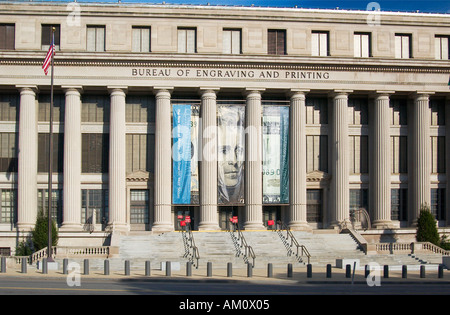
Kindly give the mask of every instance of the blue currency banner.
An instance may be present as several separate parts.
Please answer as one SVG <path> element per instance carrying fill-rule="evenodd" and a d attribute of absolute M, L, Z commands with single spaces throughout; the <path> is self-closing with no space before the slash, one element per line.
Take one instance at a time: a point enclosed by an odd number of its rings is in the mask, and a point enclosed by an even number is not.
<path fill-rule="evenodd" d="M 173 193 L 172 200 L 173 204 L 191 204 L 191 105 L 173 105 L 172 109 L 173 117 L 173 145 L 172 149 L 173 169 Z"/>

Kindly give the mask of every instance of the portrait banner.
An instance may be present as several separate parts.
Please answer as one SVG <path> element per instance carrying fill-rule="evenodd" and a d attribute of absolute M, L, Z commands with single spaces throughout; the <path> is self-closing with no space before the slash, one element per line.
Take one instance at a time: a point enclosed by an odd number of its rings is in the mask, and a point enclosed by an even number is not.
<path fill-rule="evenodd" d="M 224 105 L 218 107 L 218 198 L 219 204 L 235 204 L 244 202 L 244 173 L 245 151 L 244 125 L 245 121 L 245 107 L 241 105 Z"/>

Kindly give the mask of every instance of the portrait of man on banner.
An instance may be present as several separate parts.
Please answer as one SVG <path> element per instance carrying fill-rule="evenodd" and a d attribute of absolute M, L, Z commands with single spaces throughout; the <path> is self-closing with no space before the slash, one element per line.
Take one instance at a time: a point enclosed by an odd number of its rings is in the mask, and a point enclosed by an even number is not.
<path fill-rule="evenodd" d="M 222 204 L 235 204 L 244 202 L 244 172 L 245 150 L 244 125 L 245 121 L 245 107 L 241 105 L 218 106 L 218 202 Z"/>

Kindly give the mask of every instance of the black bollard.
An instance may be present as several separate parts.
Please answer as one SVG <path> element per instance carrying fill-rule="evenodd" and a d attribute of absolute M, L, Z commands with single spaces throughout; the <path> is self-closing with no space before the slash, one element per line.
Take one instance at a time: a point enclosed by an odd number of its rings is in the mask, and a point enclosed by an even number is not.
<path fill-rule="evenodd" d="M 232 277 L 232 264 L 233 263 L 229 262 L 227 264 L 227 277 Z"/>
<path fill-rule="evenodd" d="M 212 262 L 207 262 L 207 277 L 212 277 Z"/>
<path fill-rule="evenodd" d="M 287 266 L 287 277 L 289 278 L 293 277 L 293 267 L 291 263 L 290 262 Z"/>
<path fill-rule="evenodd" d="M 351 266 L 352 265 L 348 264 L 346 266 L 346 278 L 351 278 Z"/>
<path fill-rule="evenodd" d="M 190 277 L 191 275 L 192 277 L 192 262 L 188 261 L 187 263 L 186 261 L 186 276 Z"/>
<path fill-rule="evenodd" d="M 439 264 L 438 269 L 438 278 L 443 278 L 444 276 L 444 266 L 443 264 Z"/>
<path fill-rule="evenodd" d="M 109 275 L 110 273 L 110 266 L 109 261 L 110 260 L 106 259 L 104 261 L 104 275 Z"/>
<path fill-rule="evenodd" d="M 130 262 L 129 260 L 125 260 L 125 275 L 130 275 Z"/>
<path fill-rule="evenodd" d="M 389 267 L 388 265 L 384 265 L 384 272 L 383 277 L 385 278 L 389 278 Z"/>
<path fill-rule="evenodd" d="M 65 258 L 63 260 L 63 274 L 68 274 L 68 260 L 69 259 Z"/>
<path fill-rule="evenodd" d="M 21 272 L 23 273 L 27 273 L 27 258 L 21 258 Z"/>
<path fill-rule="evenodd" d="M 6 273 L 6 257 L 1 257 L 1 267 L 0 272 L 2 273 Z"/>
<path fill-rule="evenodd" d="M 253 273 L 252 270 L 253 272 L 253 268 L 252 264 L 248 263 L 247 264 L 247 277 L 252 277 Z"/>
<path fill-rule="evenodd" d="M 48 268 L 47 262 L 47 258 L 43 258 L 42 263 L 42 272 L 43 274 L 47 274 L 48 272 L 47 266 Z"/>
<path fill-rule="evenodd" d="M 407 265 L 402 265 L 402 278 L 407 278 Z"/>
<path fill-rule="evenodd" d="M 89 259 L 84 259 L 84 275 L 89 275 Z"/>
<path fill-rule="evenodd" d="M 166 261 L 166 276 L 171 276 L 171 263 L 170 261 Z"/>
<path fill-rule="evenodd" d="M 312 266 L 311 264 L 307 264 L 307 278 L 312 278 Z"/>
<path fill-rule="evenodd" d="M 426 277 L 425 272 L 425 267 L 424 265 L 420 265 L 420 278 L 424 278 Z"/>
<path fill-rule="evenodd" d="M 149 261 L 145 261 L 145 276 L 150 276 L 151 274 L 151 262 Z"/>
<path fill-rule="evenodd" d="M 326 278 L 331 278 L 332 276 L 331 264 L 327 264 L 326 269 Z"/>
<path fill-rule="evenodd" d="M 273 278 L 273 267 L 272 263 L 268 263 L 267 272 L 267 277 L 271 278 L 272 276 Z"/>

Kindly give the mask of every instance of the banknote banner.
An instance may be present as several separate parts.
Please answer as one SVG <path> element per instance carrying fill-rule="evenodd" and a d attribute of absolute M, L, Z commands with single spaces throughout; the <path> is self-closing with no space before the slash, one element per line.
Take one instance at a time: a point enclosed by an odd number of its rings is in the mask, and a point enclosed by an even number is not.
<path fill-rule="evenodd" d="M 272 204 L 283 204 L 289 202 L 289 107 L 285 106 L 264 106 L 263 109 L 263 203 Z"/>
<path fill-rule="evenodd" d="M 218 108 L 218 195 L 218 203 L 223 204 L 242 204 L 244 201 L 244 172 L 245 150 L 244 125 L 245 121 L 245 107 L 242 105 L 220 105 Z"/>

